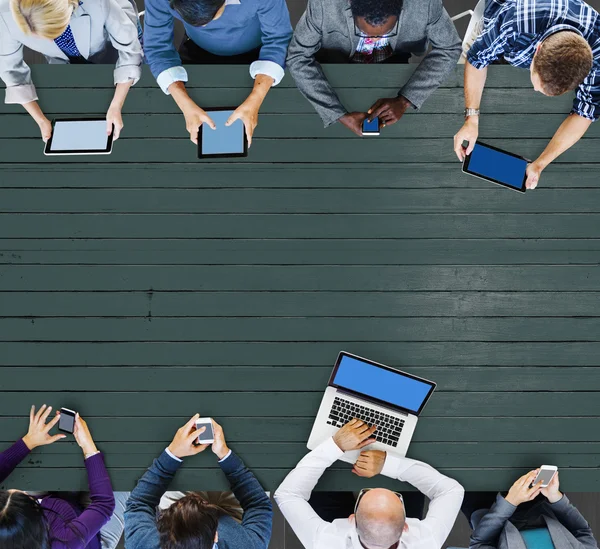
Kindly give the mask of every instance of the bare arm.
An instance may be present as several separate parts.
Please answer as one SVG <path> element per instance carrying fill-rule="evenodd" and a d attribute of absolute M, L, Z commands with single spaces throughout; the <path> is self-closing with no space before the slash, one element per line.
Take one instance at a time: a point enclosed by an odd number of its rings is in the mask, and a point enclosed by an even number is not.
<path fill-rule="evenodd" d="M 537 159 L 527 167 L 527 176 L 526 188 L 531 189 L 536 188 L 541 173 L 550 163 L 576 143 L 585 134 L 592 122 L 592 121 L 577 114 L 572 113 L 562 123 L 545 149 Z"/>
<path fill-rule="evenodd" d="M 191 142 L 198 143 L 198 131 L 203 122 L 213 129 L 217 128 L 211 118 L 189 97 L 183 81 L 175 81 L 168 88 L 169 93 L 173 98 L 184 115 L 186 122 L 186 128 L 190 135 Z"/>
<path fill-rule="evenodd" d="M 477 69 L 467 61 L 465 64 L 464 77 L 465 108 L 479 109 L 484 88 L 487 76 L 487 66 L 481 69 Z M 471 154 L 478 136 L 478 132 L 479 116 L 468 116 L 463 126 L 454 137 L 454 150 L 459 160 L 463 161 L 466 155 Z M 468 145 L 465 150 L 462 145 L 463 141 L 467 141 Z"/>
<path fill-rule="evenodd" d="M 39 105 L 37 101 L 31 101 L 27 103 L 24 103 L 23 106 L 30 115 L 39 126 L 43 141 L 46 143 L 51 136 L 52 130 L 51 122 L 48 119 L 44 114 Z"/>
<path fill-rule="evenodd" d="M 130 88 L 135 81 L 130 79 L 126 82 L 116 84 L 115 93 L 112 101 L 107 112 L 107 134 L 112 133 L 114 127 L 113 141 L 118 139 L 123 126 L 122 115 L 122 108 Z"/>

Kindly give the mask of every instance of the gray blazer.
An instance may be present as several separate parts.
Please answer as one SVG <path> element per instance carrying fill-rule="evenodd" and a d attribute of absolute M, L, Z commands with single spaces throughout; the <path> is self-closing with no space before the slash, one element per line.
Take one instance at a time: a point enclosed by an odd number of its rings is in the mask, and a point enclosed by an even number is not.
<path fill-rule="evenodd" d="M 348 63 L 356 51 L 360 38 L 355 35 L 354 21 L 348 0 L 309 0 L 307 9 L 299 21 L 288 49 L 287 66 L 300 91 L 312 104 L 326 126 L 331 124 L 347 113 L 335 92 L 328 82 L 316 57 L 317 52 L 322 49 L 336 52 Z M 461 42 L 454 25 L 443 6 L 441 0 L 404 0 L 398 24 L 398 34 L 390 39 L 390 44 L 395 52 L 409 52 L 421 56 L 431 43 L 432 49 L 421 62 L 411 77 L 400 90 L 399 94 L 409 100 L 416 108 L 420 108 L 430 94 L 434 92 L 456 65 L 461 53 Z"/>
<path fill-rule="evenodd" d="M 526 517 L 519 517 L 519 522 L 524 522 L 530 527 L 547 526 L 553 542 L 556 549 L 597 549 L 598 546 L 590 526 L 575 506 L 571 504 L 567 496 L 563 495 L 562 499 L 555 503 L 543 502 L 528 511 Z M 517 509 L 498 494 L 495 504 L 477 525 L 471 536 L 469 549 L 526 549 L 525 543 L 516 526 L 509 520 Z"/>
<path fill-rule="evenodd" d="M 71 16 L 70 25 L 77 47 L 84 58 L 97 63 L 105 62 L 109 41 L 118 53 L 114 78 L 115 84 L 132 80 L 136 83 L 140 79 L 143 54 L 138 37 L 138 14 L 130 0 L 84 0 Z M 22 33 L 14 21 L 8 0 L 0 0 L 0 77 L 6 85 L 6 95 L 5 102 L 21 104 L 37 100 L 37 93 L 32 82 L 30 69 L 23 59 L 23 48 L 27 47 L 46 56 L 49 63 L 68 63 L 68 58 L 53 41 Z"/>

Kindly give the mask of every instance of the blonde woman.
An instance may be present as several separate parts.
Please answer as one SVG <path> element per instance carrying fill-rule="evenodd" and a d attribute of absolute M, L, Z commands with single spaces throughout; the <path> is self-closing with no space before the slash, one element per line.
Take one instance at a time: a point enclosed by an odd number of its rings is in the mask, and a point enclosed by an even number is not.
<path fill-rule="evenodd" d="M 6 85 L 5 103 L 22 104 L 34 119 L 40 128 L 42 139 L 47 142 L 51 134 L 51 124 L 37 103 L 38 97 L 31 76 L 31 72 L 23 57 L 24 46 L 45 55 L 49 63 L 116 63 L 114 74 L 115 94 L 107 112 L 107 134 L 114 130 L 113 139 L 117 139 L 123 126 L 121 110 L 130 87 L 140 79 L 143 54 L 138 35 L 138 15 L 134 4 L 126 0 L 0 0 L 0 76 Z"/>

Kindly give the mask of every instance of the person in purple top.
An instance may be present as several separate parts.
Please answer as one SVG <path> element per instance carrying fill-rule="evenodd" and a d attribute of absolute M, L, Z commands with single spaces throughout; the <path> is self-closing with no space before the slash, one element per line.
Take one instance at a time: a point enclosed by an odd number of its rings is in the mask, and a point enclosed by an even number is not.
<path fill-rule="evenodd" d="M 115 498 L 102 454 L 98 451 L 85 421 L 77 415 L 75 425 L 74 437 L 84 453 L 85 466 L 88 472 L 90 504 L 83 510 L 78 504 L 56 494 L 51 494 L 38 498 L 20 490 L 0 490 L 0 549 L 115 549 L 123 532 L 123 518 L 126 493 L 118 493 L 120 512 L 115 513 Z M 11 447 L 0 454 L 0 482 L 4 481 L 23 460 L 37 447 L 51 444 L 67 436 L 62 434 L 51 435 L 50 431 L 59 421 L 60 413 L 56 412 L 55 417 L 47 422 L 53 408 L 44 405 L 36 412 L 32 405 L 28 433 Z"/>

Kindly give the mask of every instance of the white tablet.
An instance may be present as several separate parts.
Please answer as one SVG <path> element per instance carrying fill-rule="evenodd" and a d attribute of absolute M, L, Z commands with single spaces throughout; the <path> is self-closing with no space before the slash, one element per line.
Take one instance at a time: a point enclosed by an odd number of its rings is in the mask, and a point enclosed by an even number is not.
<path fill-rule="evenodd" d="M 106 135 L 106 118 L 86 119 L 54 119 L 52 135 L 45 145 L 44 155 L 87 155 L 108 154 L 112 153 L 112 134 Z"/>
<path fill-rule="evenodd" d="M 246 157 L 248 153 L 248 144 L 244 125 L 242 121 L 238 119 L 230 126 L 226 126 L 225 124 L 235 109 L 233 108 L 215 108 L 211 109 L 206 109 L 206 113 L 211 117 L 217 129 L 213 130 L 205 124 L 200 125 L 198 140 L 198 156 L 200 159 L 209 158 L 225 158 Z"/>

